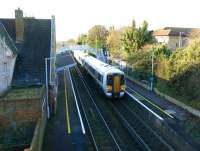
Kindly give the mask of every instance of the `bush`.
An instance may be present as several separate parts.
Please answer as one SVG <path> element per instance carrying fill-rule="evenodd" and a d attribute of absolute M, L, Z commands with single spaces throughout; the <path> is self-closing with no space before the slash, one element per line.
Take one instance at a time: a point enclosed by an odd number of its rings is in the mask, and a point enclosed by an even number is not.
<path fill-rule="evenodd" d="M 165 80 L 165 84 L 164 89 L 161 90 L 165 93 L 171 92 L 170 93 L 173 97 L 177 98 L 181 101 L 194 107 L 200 108 L 199 102 L 200 98 L 200 45 L 200 39 L 196 39 L 198 40 L 193 41 L 189 46 L 183 49 L 178 49 L 168 56 L 163 54 L 158 56 L 157 60 L 156 75 L 160 78 L 162 78 L 159 80 Z M 160 85 L 160 81 L 158 87 L 160 88 L 164 88 Z"/>
<path fill-rule="evenodd" d="M 140 80 L 146 80 L 148 79 L 150 74 L 151 74 L 151 56 L 150 52 L 141 51 L 137 51 L 139 52 L 133 54 L 128 57 L 128 60 L 129 64 L 133 65 L 134 71 L 135 72 L 136 72 Z"/>
<path fill-rule="evenodd" d="M 183 96 L 189 101 L 196 101 L 200 100 L 200 79 L 199 81 L 200 73 L 200 64 L 196 64 L 198 65 L 192 65 L 184 72 L 173 77 L 170 81 L 171 86 L 175 87 L 178 95 Z"/>

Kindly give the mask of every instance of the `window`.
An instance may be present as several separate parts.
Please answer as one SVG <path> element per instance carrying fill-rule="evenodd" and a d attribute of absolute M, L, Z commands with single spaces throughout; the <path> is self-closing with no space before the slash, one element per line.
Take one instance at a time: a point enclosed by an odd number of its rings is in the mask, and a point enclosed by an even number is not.
<path fill-rule="evenodd" d="M 95 70 L 91 67 L 92 74 L 95 74 Z"/>
<path fill-rule="evenodd" d="M 92 73 L 91 74 L 95 75 L 95 71 L 91 66 L 87 65 L 88 66 L 88 70 Z"/>
<path fill-rule="evenodd" d="M 102 83 L 102 75 L 101 74 L 97 72 L 97 77 L 98 81 Z"/>
<path fill-rule="evenodd" d="M 121 75 L 121 84 L 122 86 L 125 82 L 124 75 Z"/>
<path fill-rule="evenodd" d="M 107 85 L 112 85 L 113 81 L 112 75 L 108 75 L 107 78 Z"/>

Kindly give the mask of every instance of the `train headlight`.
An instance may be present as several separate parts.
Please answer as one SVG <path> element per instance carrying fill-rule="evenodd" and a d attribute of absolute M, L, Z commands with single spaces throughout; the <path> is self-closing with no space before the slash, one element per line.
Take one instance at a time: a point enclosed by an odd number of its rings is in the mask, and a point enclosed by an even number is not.
<path fill-rule="evenodd" d="M 107 85 L 106 90 L 107 91 L 112 91 L 112 86 L 111 85 Z"/>
<path fill-rule="evenodd" d="M 121 90 L 123 90 L 124 91 L 126 87 L 125 85 L 121 85 Z"/>

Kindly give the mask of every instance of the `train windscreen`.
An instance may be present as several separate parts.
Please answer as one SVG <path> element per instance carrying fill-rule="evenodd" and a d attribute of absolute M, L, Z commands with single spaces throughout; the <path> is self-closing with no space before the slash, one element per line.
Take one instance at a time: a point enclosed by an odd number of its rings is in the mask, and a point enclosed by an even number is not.
<path fill-rule="evenodd" d="M 112 85 L 113 83 L 113 75 L 108 75 L 107 78 L 107 85 Z M 125 84 L 125 80 L 124 75 L 120 75 L 120 80 L 121 78 L 120 82 L 121 80 L 121 85 L 124 85 Z"/>
<path fill-rule="evenodd" d="M 124 85 L 125 84 L 125 80 L 124 75 L 121 75 L 121 85 Z"/>
<path fill-rule="evenodd" d="M 112 75 L 108 75 L 107 78 L 107 85 L 112 85 L 113 84 L 113 80 Z"/>

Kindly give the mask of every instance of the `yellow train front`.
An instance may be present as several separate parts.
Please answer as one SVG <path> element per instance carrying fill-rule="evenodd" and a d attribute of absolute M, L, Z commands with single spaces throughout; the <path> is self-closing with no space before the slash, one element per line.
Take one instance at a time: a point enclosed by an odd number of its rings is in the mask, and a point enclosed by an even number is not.
<path fill-rule="evenodd" d="M 105 89 L 104 91 L 107 97 L 112 98 L 120 98 L 124 96 L 125 92 L 125 82 L 124 73 L 122 71 L 118 71 L 118 68 L 117 70 L 113 69 L 112 68 L 112 73 L 110 70 L 109 73 L 105 74 L 106 79 L 105 84 Z"/>

